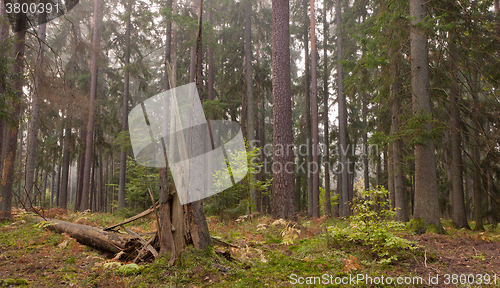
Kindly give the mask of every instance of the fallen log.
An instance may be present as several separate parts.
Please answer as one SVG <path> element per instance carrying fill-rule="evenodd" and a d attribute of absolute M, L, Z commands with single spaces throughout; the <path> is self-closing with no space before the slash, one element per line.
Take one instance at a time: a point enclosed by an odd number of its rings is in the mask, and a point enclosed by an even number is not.
<path fill-rule="evenodd" d="M 100 228 L 54 219 L 47 219 L 48 224 L 43 227 L 52 231 L 60 233 L 65 233 L 76 240 L 81 244 L 93 247 L 102 250 L 114 253 L 118 253 L 130 247 L 135 245 L 138 241 L 137 237 L 132 236 L 128 234 L 120 233 L 112 231 L 104 231 Z M 38 221 L 45 221 L 39 217 Z"/>

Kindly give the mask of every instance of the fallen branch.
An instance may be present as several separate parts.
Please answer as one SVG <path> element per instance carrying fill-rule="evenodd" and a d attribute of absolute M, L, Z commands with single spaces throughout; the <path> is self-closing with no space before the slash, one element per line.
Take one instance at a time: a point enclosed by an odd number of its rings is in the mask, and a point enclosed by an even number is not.
<path fill-rule="evenodd" d="M 121 226 L 126 232 L 135 237 L 137 237 L 142 244 L 146 248 L 152 253 L 155 258 L 157 258 L 158 254 L 158 252 L 151 246 L 149 242 L 144 239 L 138 234 L 122 226 Z M 153 236 L 153 238 L 151 240 L 155 238 Z"/>
<path fill-rule="evenodd" d="M 107 231 L 123 225 L 129 223 L 146 216 L 150 214 L 155 211 L 156 208 L 159 207 L 159 203 L 156 203 L 154 206 L 138 214 L 123 221 L 113 225 L 107 227 L 102 230 Z"/>

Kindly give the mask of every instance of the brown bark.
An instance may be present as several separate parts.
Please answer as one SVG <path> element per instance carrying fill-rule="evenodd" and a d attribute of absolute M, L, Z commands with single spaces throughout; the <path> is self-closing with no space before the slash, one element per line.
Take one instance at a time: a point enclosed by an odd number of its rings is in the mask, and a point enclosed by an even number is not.
<path fill-rule="evenodd" d="M 310 69 L 309 46 L 309 39 L 308 35 L 309 27 L 309 23 L 310 19 L 308 17 L 307 10 L 309 3 L 307 0 L 304 0 L 304 38 L 305 60 L 305 75 L 304 73 L 305 81 L 305 112 L 306 126 L 305 130 L 306 134 L 306 145 L 307 151 L 306 168 L 313 162 L 312 149 L 310 143 L 312 136 L 311 101 L 310 90 Z M 313 179 L 309 169 L 306 169 L 307 189 L 308 217 L 313 217 Z"/>
<path fill-rule="evenodd" d="M 472 135 L 472 139 L 471 143 L 472 153 L 473 175 L 474 210 L 475 230 L 484 231 L 483 218 L 483 193 L 481 169 L 481 155 L 479 149 L 481 147 L 479 131 L 482 131 L 481 118 L 483 118 L 477 115 L 480 113 L 481 105 L 478 98 L 479 94 L 479 74 L 477 69 L 473 69 L 471 82 L 471 92 L 474 103 L 472 120 L 476 133 Z"/>
<path fill-rule="evenodd" d="M 315 22 L 315 0 L 310 0 L 310 16 L 311 22 L 310 26 L 311 40 L 311 81 L 312 93 L 311 97 L 312 117 L 312 152 L 313 162 L 312 169 L 312 181 L 313 185 L 312 190 L 313 197 L 312 200 L 313 204 L 312 217 L 320 217 L 319 196 L 319 133 L 318 128 L 319 124 L 318 117 L 318 106 L 317 83 L 317 56 L 316 45 Z"/>
<path fill-rule="evenodd" d="M 245 74 L 246 78 L 247 98 L 247 140 L 249 144 L 249 148 L 252 149 L 256 146 L 254 142 L 255 138 L 254 112 L 253 85 L 252 63 L 251 36 L 251 29 L 252 23 L 251 19 L 252 15 L 252 5 L 251 0 L 246 0 L 245 5 L 245 67 L 246 69 Z M 256 193 L 258 192 L 252 186 L 249 192 L 254 201 L 256 211 L 260 211 L 260 193 Z M 250 177 L 255 178 L 255 175 L 251 174 Z"/>
<path fill-rule="evenodd" d="M 396 212 L 395 215 L 395 220 L 405 222 L 409 221 L 408 207 L 403 174 L 402 155 L 403 143 L 398 134 L 400 124 L 399 121 L 401 105 L 400 104 L 401 93 L 400 72 L 399 73 L 400 58 L 397 54 L 392 68 L 393 74 L 393 82 L 391 85 L 390 90 L 392 101 L 392 133 L 396 138 L 392 146 L 392 153 L 394 186 L 394 200 Z"/>
<path fill-rule="evenodd" d="M 99 167 L 98 172 L 98 183 L 97 204 L 97 211 L 102 212 L 104 212 L 104 185 L 105 187 L 104 178 L 104 171 L 103 154 L 102 147 L 99 147 L 99 159 L 98 163 Z"/>
<path fill-rule="evenodd" d="M 187 245 L 192 244 L 198 249 L 205 249 L 212 244 L 203 208 L 203 201 L 201 200 L 182 206 L 176 193 L 169 194 L 168 180 L 167 176 L 166 169 L 161 169 L 166 172 L 160 173 L 161 196 L 160 203 L 161 225 L 160 248 L 160 253 L 170 253 L 170 257 L 178 257 Z M 199 95 L 202 96 L 201 75 L 201 64 L 202 26 L 202 17 L 203 1 L 201 0 L 199 7 L 199 16 L 197 37 L 195 68 L 200 70 L 200 72 L 194 73 Z M 172 77 L 168 76 L 171 83 Z"/>
<path fill-rule="evenodd" d="M 209 65 L 208 72 L 208 99 L 210 100 L 214 100 L 215 95 L 214 86 L 214 63 L 213 48 L 211 44 L 209 44 L 207 54 L 208 52 L 208 67 Z M 213 24 L 213 9 L 211 6 L 214 4 L 211 4 L 208 13 L 208 20 L 210 25 L 212 26 Z M 213 36 L 211 33 L 210 38 L 210 42 L 214 41 L 213 40 Z"/>
<path fill-rule="evenodd" d="M 391 209 L 395 209 L 395 205 L 394 176 L 394 169 L 393 154 L 394 156 L 393 149 L 393 145 L 389 145 L 384 151 L 384 164 L 385 168 L 387 171 L 387 189 L 389 193 L 389 197 Z"/>
<path fill-rule="evenodd" d="M 323 68 L 324 72 L 323 77 L 323 112 L 324 128 L 325 158 L 325 215 L 332 216 L 331 196 L 330 185 L 330 167 L 329 163 L 330 159 L 329 146 L 330 142 L 329 137 L 329 101 L 328 80 L 329 76 L 328 65 L 327 49 L 328 31 L 328 23 L 326 17 L 327 6 L 327 1 L 325 0 L 323 4 Z"/>
<path fill-rule="evenodd" d="M 429 74 L 428 45 L 428 41 L 425 32 L 419 22 L 426 22 L 427 13 L 427 9 L 425 0 L 410 0 L 410 16 L 412 20 L 410 29 L 411 65 L 411 82 L 413 106 L 413 111 L 416 116 L 423 116 L 427 114 L 431 114 L 431 104 Z M 434 142 L 432 138 L 424 139 L 424 144 L 415 146 L 415 200 L 414 217 L 423 219 L 426 225 L 431 223 L 437 226 L 441 233 L 443 229 L 440 220 L 440 214 L 438 202 L 438 198 L 436 168 Z M 424 126 L 425 132 L 430 132 L 432 128 L 431 122 L 425 122 Z"/>
<path fill-rule="evenodd" d="M 461 129 L 460 112 L 458 100 L 459 95 L 457 74 L 458 70 L 456 66 L 457 56 L 457 50 L 454 42 L 455 33 L 450 33 L 450 41 L 449 45 L 450 59 L 450 68 L 451 78 L 449 99 L 450 97 L 449 109 L 451 117 L 450 122 L 451 129 L 450 132 L 451 167 L 452 194 L 451 198 L 452 202 L 452 219 L 453 223 L 457 229 L 465 228 L 469 229 L 465 207 L 463 183 L 463 167 L 461 145 Z"/>
<path fill-rule="evenodd" d="M 15 124 L 8 128 L 8 141 L 6 149 L 6 155 L 3 164 L 2 179 L 0 183 L 0 220 L 9 219 L 11 218 L 12 195 L 13 193 L 12 188 L 14 180 L 14 171 L 15 157 L 17 149 L 17 140 L 19 129 L 19 118 L 21 114 L 21 100 L 23 97 L 23 73 L 24 67 L 25 35 L 26 19 L 19 14 L 16 20 L 16 33 L 17 40 L 14 46 L 15 63 L 13 68 L 13 72 L 15 76 L 14 88 L 16 91 L 16 97 L 20 101 L 13 101 L 13 112 L 11 116 Z"/>
<path fill-rule="evenodd" d="M 78 162 L 77 175 L 77 188 L 75 204 L 75 211 L 78 211 L 81 203 L 83 187 L 83 177 L 84 173 L 85 157 L 85 152 L 83 152 L 79 154 Z M 80 130 L 80 139 L 84 140 L 83 139 L 83 136 L 87 134 L 86 133 L 82 127 Z"/>
<path fill-rule="evenodd" d="M 34 192 L 34 188 L 33 184 L 34 180 L 35 165 L 37 145 L 39 114 L 39 103 L 41 95 L 42 77 L 43 72 L 42 67 L 43 62 L 44 46 L 46 35 L 46 23 L 39 25 L 37 30 L 38 44 L 37 58 L 34 70 L 35 76 L 35 82 L 31 105 L 31 117 L 29 125 L 27 144 L 26 182 L 24 194 L 31 199 L 33 199 Z M 39 16 L 43 17 L 44 13 Z"/>
<path fill-rule="evenodd" d="M 160 254 L 170 253 L 169 258 L 176 255 L 175 245 L 172 234 L 171 211 L 171 195 L 169 194 L 168 179 L 168 165 L 166 157 L 165 158 L 166 168 L 160 168 L 160 220 Z M 164 89 L 165 91 L 170 89 L 170 83 L 173 77 L 169 73 L 169 67 L 171 60 L 171 41 L 172 23 L 169 18 L 167 21 L 165 57 L 165 76 Z M 168 0 L 167 3 L 167 7 L 173 10 L 172 1 Z"/>
<path fill-rule="evenodd" d="M 69 172 L 70 162 L 70 153 L 71 131 L 71 121 L 68 117 L 66 120 L 66 124 L 63 147 L 62 171 L 61 182 L 61 191 L 59 199 L 59 207 L 66 209 L 67 208 L 68 190 L 69 192 L 68 185 Z"/>
<path fill-rule="evenodd" d="M 347 124 L 346 96 L 344 92 L 343 69 L 341 61 L 343 60 L 342 41 L 342 32 L 341 25 L 342 21 L 341 16 L 341 0 L 336 0 L 336 14 L 337 36 L 337 74 L 339 121 L 339 126 L 340 162 L 341 186 L 339 198 L 340 202 L 340 217 L 348 217 L 350 213 L 349 198 L 349 184 L 347 156 Z"/>
<path fill-rule="evenodd" d="M 3 171 L 3 165 L 4 155 L 6 143 L 8 138 L 7 135 L 7 124 L 6 126 L 7 121 L 2 116 L 0 119 L 0 171 Z M 9 34 L 9 26 L 8 21 L 0 21 L 0 43 L 4 41 L 8 38 Z M 4 19 L 7 15 L 5 6 L 2 0 L 0 0 L 0 19 Z M 5 79 L 1 79 L 0 88 L 0 94 L 4 93 L 6 83 Z M 3 57 L 7 57 L 6 53 Z"/>
<path fill-rule="evenodd" d="M 87 128 L 86 147 L 85 160 L 82 195 L 80 211 L 84 211 L 89 209 L 89 196 L 90 176 L 93 156 L 92 158 L 94 128 L 95 108 L 95 102 L 97 91 L 97 77 L 98 69 L 97 60 L 100 47 L 99 38 L 99 8 L 100 0 L 94 0 L 93 38 L 92 45 L 91 75 L 91 83 L 89 107 L 89 111 Z"/>
<path fill-rule="evenodd" d="M 273 173 L 273 218 L 296 219 L 297 215 L 294 212 L 294 156 L 292 142 L 291 86 L 290 71 L 290 45 L 289 41 L 290 37 L 289 26 L 289 2 L 286 0 L 272 0 L 272 74 L 273 102 Z M 281 167 L 274 165 L 278 163 Z"/>
<path fill-rule="evenodd" d="M 124 57 L 125 62 L 124 75 L 124 90 L 122 104 L 123 109 L 122 122 L 122 133 L 128 130 L 128 106 L 130 74 L 130 55 L 131 21 L 132 5 L 130 0 L 127 3 L 126 17 L 125 46 L 125 53 Z M 126 149 L 122 146 L 120 157 L 120 169 L 119 184 L 118 203 L 118 207 L 122 208 L 126 206 L 125 199 L 126 170 L 127 153 Z"/>
<path fill-rule="evenodd" d="M 45 228 L 58 233 L 65 233 L 82 244 L 113 253 L 119 253 L 132 245 L 134 237 L 126 234 L 113 232 L 113 231 L 108 232 L 96 227 L 78 224 L 55 219 L 47 219 L 49 223 Z M 36 220 L 42 221 L 41 218 Z"/>

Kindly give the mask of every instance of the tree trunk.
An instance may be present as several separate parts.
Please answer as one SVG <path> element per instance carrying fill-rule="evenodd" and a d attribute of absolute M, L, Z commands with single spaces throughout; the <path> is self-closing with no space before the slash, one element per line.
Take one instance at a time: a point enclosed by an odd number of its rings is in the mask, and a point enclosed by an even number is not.
<path fill-rule="evenodd" d="M 83 188 L 83 184 L 85 160 L 85 154 L 84 152 L 79 154 L 78 162 L 77 175 L 77 189 L 75 202 L 75 206 L 74 210 L 79 212 L 79 208 L 81 204 Z M 80 130 L 80 139 L 84 140 L 83 139 L 83 135 L 86 135 L 86 133 L 82 127 Z"/>
<path fill-rule="evenodd" d="M 254 103 L 253 94 L 253 78 L 252 69 L 251 30 L 252 4 L 251 0 L 246 0 L 245 5 L 245 60 L 247 92 L 247 140 L 249 144 L 249 149 L 253 150 L 252 149 L 256 146 L 255 142 L 254 108 L 253 110 Z M 256 211 L 260 211 L 261 207 L 260 206 L 260 196 L 255 189 L 251 187 L 250 190 L 250 194 L 253 198 L 256 209 Z M 251 174 L 250 177 L 255 178 L 255 175 Z"/>
<path fill-rule="evenodd" d="M 327 44 L 328 38 L 328 22 L 326 18 L 327 5 L 327 1 L 325 0 L 323 4 L 323 71 L 323 103 L 324 137 L 325 157 L 324 161 L 325 163 L 325 214 L 330 217 L 332 216 L 331 196 L 330 185 L 330 157 L 329 144 L 330 143 L 329 136 L 329 101 L 328 80 L 329 76 L 328 65 Z"/>
<path fill-rule="evenodd" d="M 401 88 L 401 82 L 399 69 L 400 61 L 399 55 L 397 55 L 392 68 L 393 74 L 393 82 L 391 85 L 390 90 L 392 101 L 392 133 L 395 138 L 393 145 L 393 170 L 395 203 L 396 214 L 395 212 L 395 220 L 405 222 L 409 221 L 408 206 L 406 194 L 406 190 L 404 184 L 402 157 L 402 153 L 403 145 L 402 141 L 398 135 L 399 127 Z"/>
<path fill-rule="evenodd" d="M 11 114 L 14 124 L 8 128 L 8 143 L 6 149 L 6 156 L 3 160 L 2 180 L 0 183 L 0 220 L 11 219 L 12 195 L 13 193 L 12 188 L 14 180 L 14 170 L 15 158 L 17 147 L 17 140 L 19 129 L 19 118 L 21 115 L 21 100 L 23 97 L 23 80 L 25 41 L 25 36 L 26 18 L 22 16 L 24 14 L 17 14 L 17 17 L 15 27 L 15 32 L 17 40 L 14 45 L 15 61 L 13 72 L 15 76 L 14 89 L 17 91 L 15 96 L 17 101 L 13 101 L 13 113 Z"/>
<path fill-rule="evenodd" d="M 50 196 L 49 207 L 51 207 L 52 208 L 54 204 L 54 200 L 56 183 L 56 158 L 55 154 L 53 155 L 52 164 L 51 178 L 50 191 Z"/>
<path fill-rule="evenodd" d="M 130 60 L 130 47 L 131 21 L 132 5 L 130 0 L 127 3 L 126 18 L 125 45 L 125 53 L 124 86 L 124 90 L 122 106 L 123 107 L 122 126 L 122 133 L 128 130 L 128 108 L 129 88 L 130 66 L 129 68 Z M 118 203 L 118 207 L 122 208 L 126 206 L 125 199 L 126 170 L 127 152 L 125 148 L 126 147 L 122 147 L 120 157 L 120 169 L 119 184 Z"/>
<path fill-rule="evenodd" d="M 481 104 L 479 101 L 479 71 L 475 68 L 472 69 L 471 84 L 471 93 L 474 103 L 472 111 L 472 115 L 473 126 L 477 132 L 472 134 L 471 144 L 472 152 L 473 182 L 474 204 L 474 214 L 475 226 L 474 230 L 484 231 L 483 218 L 483 197 L 482 177 L 481 172 L 482 168 L 481 161 L 481 155 L 479 149 L 481 147 L 479 131 L 483 129 L 481 122 L 482 122 L 482 117 L 477 115 L 481 112 Z"/>
<path fill-rule="evenodd" d="M 165 157 L 166 168 L 160 168 L 159 174 L 160 180 L 160 233 L 160 254 L 170 253 L 169 258 L 176 255 L 175 245 L 173 237 L 171 218 L 171 208 L 170 197 L 168 183 L 169 183 L 168 176 L 169 172 L 168 167 L 167 158 Z M 173 75 L 169 75 L 169 67 L 171 60 L 171 38 L 172 26 L 170 18 L 167 21 L 165 59 L 165 75 L 164 90 L 166 91 L 174 87 L 170 87 L 170 81 Z M 173 10 L 172 1 L 168 0 L 167 3 L 167 7 Z"/>
<path fill-rule="evenodd" d="M 482 215 L 483 211 L 482 206 L 483 197 L 481 180 L 480 161 L 480 153 L 477 145 L 479 145 L 477 138 L 474 142 L 472 149 L 472 160 L 474 164 L 473 181 L 474 205 L 474 219 L 476 224 L 474 230 L 480 231 L 484 231 L 483 219 Z"/>
<path fill-rule="evenodd" d="M 421 22 L 426 22 L 427 13 L 426 0 L 410 0 L 410 16 L 412 20 L 410 31 L 411 49 L 411 82 L 413 105 L 413 111 L 416 116 L 423 116 L 431 114 L 431 104 L 429 74 L 428 45 L 427 37 L 422 26 L 420 26 Z M 425 224 L 435 224 L 441 233 L 443 230 L 440 220 L 440 215 L 438 199 L 436 168 L 434 142 L 432 138 L 424 139 L 424 145 L 417 145 L 415 148 L 415 200 L 414 217 L 417 218 L 421 217 Z M 429 133 L 433 127 L 430 122 L 424 123 L 425 131 Z"/>
<path fill-rule="evenodd" d="M 203 208 L 203 200 L 190 203 L 183 206 L 180 203 L 177 193 L 169 194 L 167 172 L 160 173 L 161 198 L 160 201 L 160 211 L 163 224 L 161 224 L 160 253 L 170 253 L 169 257 L 178 257 L 186 245 L 193 244 L 196 249 L 205 249 L 212 244 Z M 199 7 L 199 16 L 198 27 L 194 68 L 201 71 L 202 17 L 203 1 L 201 0 Z M 201 77 L 201 72 L 194 73 L 200 98 L 202 94 Z M 172 76 L 170 76 L 170 82 L 172 82 Z"/>
<path fill-rule="evenodd" d="M 391 209 L 395 209 L 395 198 L 394 183 L 395 185 L 394 178 L 394 173 L 393 168 L 394 170 L 393 153 L 393 145 L 388 145 L 388 146 L 384 151 L 384 168 L 386 169 L 387 173 L 387 189 L 389 193 L 390 207 Z"/>
<path fill-rule="evenodd" d="M 102 147 L 99 147 L 98 151 L 99 153 L 99 157 L 98 166 L 99 164 L 98 173 L 98 180 L 97 207 L 97 211 L 100 212 L 104 212 L 104 185 L 105 187 L 104 178 L 104 171 L 103 154 Z"/>
<path fill-rule="evenodd" d="M 99 8 L 100 0 L 94 0 L 93 38 L 92 45 L 91 75 L 91 83 L 89 107 L 89 111 L 87 128 L 86 147 L 85 159 L 84 174 L 82 186 L 82 195 L 81 204 L 79 208 L 81 212 L 89 209 L 89 201 L 90 175 L 93 157 L 92 158 L 94 128 L 95 108 L 95 102 L 97 91 L 98 55 L 100 47 L 99 38 Z"/>
<path fill-rule="evenodd" d="M 70 153 L 71 131 L 71 122 L 70 117 L 64 120 L 67 122 L 66 124 L 63 147 L 62 173 L 61 182 L 61 193 L 59 199 L 59 207 L 66 209 L 67 208 L 68 190 L 69 192 L 68 185 L 69 172 L 70 162 Z"/>
<path fill-rule="evenodd" d="M 457 229 L 465 228 L 470 229 L 468 224 L 465 207 L 463 183 L 463 169 L 461 145 L 461 137 L 460 133 L 461 127 L 459 103 L 458 102 L 459 92 L 457 75 L 458 71 L 456 65 L 457 57 L 457 53 L 455 41 L 455 34 L 451 31 L 450 36 L 449 50 L 450 54 L 450 68 L 451 78 L 449 98 L 450 99 L 449 108 L 451 118 L 450 121 L 450 134 L 451 166 L 450 164 L 452 180 L 452 204 L 452 219 L 453 223 Z"/>
<path fill-rule="evenodd" d="M 292 146 L 292 133 L 291 92 L 290 65 L 290 54 L 289 9 L 289 2 L 286 0 L 272 0 L 272 71 L 273 105 L 273 196 L 273 218 L 280 218 L 296 220 L 297 216 L 294 212 L 294 154 Z M 276 166 L 277 162 L 279 165 L 278 169 Z"/>
<path fill-rule="evenodd" d="M 214 85 L 214 62 L 213 49 L 212 45 L 208 45 L 208 67 L 209 65 L 208 72 L 208 98 L 210 101 L 214 100 L 215 96 Z M 211 4 L 209 8 L 208 15 L 208 20 L 210 25 L 212 26 L 213 24 L 213 10 L 212 5 L 214 4 Z M 214 36 L 211 33 L 210 38 L 211 42 L 212 41 Z"/>
<path fill-rule="evenodd" d="M 304 73 L 305 81 L 305 112 L 306 126 L 305 130 L 306 134 L 306 144 L 307 154 L 306 165 L 307 193 L 308 213 L 308 217 L 313 217 L 313 180 L 312 175 L 309 168 L 313 160 L 311 143 L 310 143 L 312 136 L 311 102 L 310 91 L 310 69 L 309 46 L 309 41 L 308 37 L 309 23 L 310 19 L 308 18 L 307 13 L 309 2 L 306 0 L 304 0 L 304 38 L 305 60 L 305 75 Z"/>
<path fill-rule="evenodd" d="M 344 94 L 343 69 L 341 61 L 343 60 L 342 41 L 342 37 L 341 0 L 336 0 L 336 14 L 337 36 L 337 70 L 338 98 L 339 120 L 340 163 L 340 165 L 342 182 L 341 180 L 340 198 L 340 217 L 348 217 L 350 214 L 349 199 L 349 190 L 348 188 L 349 184 L 347 156 L 348 152 L 347 139 L 347 120 L 346 99 L 346 95 Z"/>
<path fill-rule="evenodd" d="M 312 192 L 313 196 L 312 200 L 313 204 L 313 217 L 320 217 L 319 196 L 319 148 L 319 133 L 318 128 L 319 124 L 318 117 L 318 106 L 317 83 L 317 56 L 316 45 L 315 22 L 315 4 L 314 0 L 310 0 L 310 4 L 311 32 L 311 58 L 312 100 L 311 106 L 312 108 L 312 141 L 313 139 L 312 148 L 312 155 L 313 159 L 312 172 L 313 187 Z"/>
<path fill-rule="evenodd" d="M 3 171 L 3 166 L 5 147 L 8 140 L 7 131 L 7 121 L 2 116 L 0 119 L 0 171 Z M 0 43 L 3 43 L 9 36 L 9 25 L 8 21 L 0 21 Z M 0 0 L 0 19 L 4 19 L 4 17 L 7 17 L 6 8 L 4 4 L 4 0 Z M 5 89 L 4 85 L 7 83 L 5 79 L 0 79 L 2 83 L 0 86 L 0 94 L 3 94 Z M 3 57 L 7 58 L 6 52 Z"/>
<path fill-rule="evenodd" d="M 43 184 L 41 193 L 41 197 L 40 206 L 45 207 L 46 205 L 45 201 L 46 197 L 47 181 L 47 176 L 48 176 L 46 171 L 44 171 L 43 174 Z"/>
<path fill-rule="evenodd" d="M 55 196 L 54 205 L 58 207 L 59 207 L 61 190 L 61 184 L 62 178 L 61 176 L 63 159 L 59 158 L 58 168 L 56 178 Z M 63 146 L 64 135 L 63 133 L 64 131 L 62 126 L 60 133 L 60 142 Z M 59 147 L 58 151 L 61 155 L 63 151 L 63 147 L 59 146 Z"/>
<path fill-rule="evenodd" d="M 39 102 L 41 95 L 40 91 L 43 71 L 42 66 L 43 62 L 44 46 L 46 35 L 46 23 L 38 25 L 38 47 L 36 63 L 34 70 L 35 74 L 35 79 L 34 92 L 32 96 L 31 111 L 31 118 L 28 132 L 27 147 L 26 181 L 25 190 L 24 191 L 29 198 L 33 199 L 33 186 L 37 145 L 39 114 Z M 42 17 L 44 13 L 39 16 Z"/>

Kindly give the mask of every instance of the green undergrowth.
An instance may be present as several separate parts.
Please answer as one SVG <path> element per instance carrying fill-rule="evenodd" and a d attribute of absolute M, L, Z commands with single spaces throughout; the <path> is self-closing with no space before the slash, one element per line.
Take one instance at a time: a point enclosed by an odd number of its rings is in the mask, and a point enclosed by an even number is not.
<path fill-rule="evenodd" d="M 418 247 L 412 242 L 399 236 L 406 230 L 406 224 L 392 220 L 395 214 L 394 210 L 389 208 L 388 191 L 381 187 L 377 190 L 363 191 L 362 196 L 353 203 L 354 215 L 348 219 L 349 227 L 329 226 L 327 237 L 329 245 L 334 248 L 347 248 L 358 249 L 360 246 L 365 248 L 368 254 L 380 264 L 389 264 L 400 259 L 409 258 Z"/>
<path fill-rule="evenodd" d="M 435 263 L 440 259 L 431 251 L 424 252 L 406 238 L 412 237 L 404 225 L 390 220 L 393 214 L 380 203 L 385 191 L 371 191 L 354 203 L 355 215 L 346 220 L 322 218 L 318 219 L 299 218 L 297 223 L 282 220 L 274 220 L 267 216 L 242 216 L 236 221 L 223 221 L 217 216 L 207 218 L 210 235 L 237 248 L 210 247 L 206 252 L 189 247 L 170 266 L 168 257 L 162 256 L 152 263 L 124 263 L 109 259 L 114 255 L 108 255 L 77 243 L 68 237 L 48 231 L 28 217 L 20 217 L 11 222 L 0 223 L 0 282 L 0 286 L 53 287 L 55 282 L 61 286 L 88 287 L 277 287 L 292 286 L 293 279 L 300 277 L 347 277 L 351 275 L 362 274 L 370 276 L 393 275 L 412 275 L 414 266 Z M 93 223 L 104 226 L 121 221 L 123 218 L 104 213 L 72 213 L 65 216 L 68 220 Z M 452 229 L 451 223 L 446 222 L 442 224 L 451 237 L 485 237 L 489 240 L 499 240 L 493 226 L 485 225 L 489 232 L 483 234 L 473 231 Z M 154 217 L 127 224 L 133 230 L 149 230 Z M 486 257 L 479 252 L 474 258 L 480 260 Z"/>

